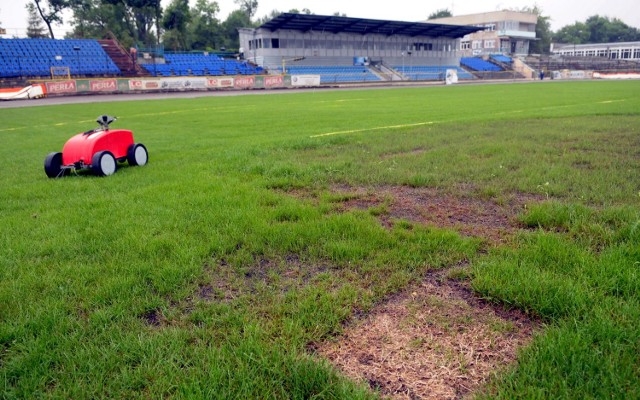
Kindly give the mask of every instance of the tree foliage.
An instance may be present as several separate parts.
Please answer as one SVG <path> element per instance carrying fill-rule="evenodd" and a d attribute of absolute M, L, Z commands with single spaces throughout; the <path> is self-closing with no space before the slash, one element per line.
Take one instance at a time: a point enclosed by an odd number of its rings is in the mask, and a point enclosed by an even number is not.
<path fill-rule="evenodd" d="M 553 41 L 561 43 L 578 44 L 635 41 L 640 40 L 640 30 L 629 26 L 619 19 L 595 15 L 590 17 L 584 22 L 577 22 L 571 25 L 564 26 L 553 35 Z"/>
<path fill-rule="evenodd" d="M 222 23 L 222 31 L 224 38 L 224 47 L 231 49 L 239 49 L 239 38 L 238 29 L 245 27 L 252 27 L 253 25 L 248 15 L 243 10 L 239 9 L 230 13 L 226 20 Z"/>
<path fill-rule="evenodd" d="M 234 0 L 235 4 L 239 6 L 241 11 L 245 13 L 249 19 L 253 18 L 253 17 L 257 11 L 258 5 L 258 1 L 256 0 Z"/>
<path fill-rule="evenodd" d="M 430 14 L 427 19 L 430 20 L 440 18 L 451 17 L 453 16 L 452 12 L 448 9 L 440 9 Z"/>
<path fill-rule="evenodd" d="M 72 31 L 66 36 L 77 38 L 101 38 L 106 37 L 111 33 L 126 47 L 130 47 L 135 44 L 130 27 L 125 22 L 125 11 L 121 5 L 117 5 L 106 3 L 102 3 L 101 0 L 76 0 L 73 8 Z"/>
<path fill-rule="evenodd" d="M 47 37 L 44 26 L 43 25 L 43 21 L 38 12 L 34 3 L 27 3 L 25 7 L 27 10 L 28 15 L 27 18 L 27 38 L 43 38 Z"/>
<path fill-rule="evenodd" d="M 191 48 L 195 49 L 212 50 L 220 47 L 223 42 L 220 23 L 216 16 L 220 10 L 218 3 L 214 1 L 202 0 L 198 0 L 191 11 L 191 22 L 189 25 L 189 33 Z"/>
<path fill-rule="evenodd" d="M 40 16 L 47 26 L 49 32 L 50 38 L 54 39 L 55 38 L 52 27 L 52 24 L 63 24 L 62 13 L 63 11 L 71 6 L 70 0 L 34 0 L 34 5 Z"/>
<path fill-rule="evenodd" d="M 550 51 L 550 46 L 553 33 L 551 29 L 551 17 L 543 15 L 543 10 L 537 4 L 532 7 L 524 7 L 520 12 L 528 12 L 537 15 L 536 29 L 535 30 L 537 41 L 531 42 L 529 50 L 530 53 L 541 54 L 548 54 Z"/>
<path fill-rule="evenodd" d="M 135 43 L 141 43 L 147 46 L 152 45 L 157 42 L 161 29 L 160 24 L 162 16 L 162 12 L 160 0 L 98 0 L 103 5 L 110 5 L 114 6 L 114 11 L 119 15 L 124 26 Z"/>
<path fill-rule="evenodd" d="M 166 9 L 162 21 L 162 26 L 165 30 L 165 33 L 163 37 L 163 42 L 165 46 L 175 50 L 181 49 L 186 50 L 188 45 L 187 25 L 191 22 L 191 12 L 189 8 L 188 0 L 173 0 Z"/>

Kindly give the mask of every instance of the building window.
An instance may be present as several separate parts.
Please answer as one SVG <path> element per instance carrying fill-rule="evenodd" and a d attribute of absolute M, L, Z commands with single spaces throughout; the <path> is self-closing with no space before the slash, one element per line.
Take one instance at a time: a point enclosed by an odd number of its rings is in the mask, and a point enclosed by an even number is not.
<path fill-rule="evenodd" d="M 495 48 L 495 40 L 485 40 L 484 43 L 484 48 L 487 49 L 491 49 Z"/>
<path fill-rule="evenodd" d="M 495 31 L 496 27 L 496 24 L 494 23 L 490 23 L 492 24 L 486 24 L 484 25 L 485 29 L 483 30 L 488 31 Z"/>
<path fill-rule="evenodd" d="M 482 41 L 478 40 L 474 40 L 472 43 L 472 49 L 480 49 L 482 45 Z"/>
<path fill-rule="evenodd" d="M 470 49 L 471 46 L 469 41 L 465 41 L 460 43 L 460 49 L 462 50 L 466 50 Z"/>
<path fill-rule="evenodd" d="M 275 49 L 280 48 L 280 40 L 277 38 L 272 38 L 271 41 L 271 47 Z"/>

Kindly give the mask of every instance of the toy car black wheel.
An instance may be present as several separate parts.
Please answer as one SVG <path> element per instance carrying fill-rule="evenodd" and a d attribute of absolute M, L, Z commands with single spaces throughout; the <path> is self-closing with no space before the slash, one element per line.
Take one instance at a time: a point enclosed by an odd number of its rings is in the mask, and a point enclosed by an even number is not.
<path fill-rule="evenodd" d="M 44 165 L 44 169 L 46 174 L 49 178 L 53 178 L 58 177 L 63 175 L 64 171 L 61 167 L 62 167 L 62 153 L 58 152 L 52 152 L 45 158 Z"/>
<path fill-rule="evenodd" d="M 92 158 L 92 163 L 91 168 L 96 175 L 101 176 L 108 176 L 113 175 L 116 171 L 117 167 L 117 163 L 116 159 L 111 152 L 107 151 L 101 151 L 94 154 Z"/>
<path fill-rule="evenodd" d="M 127 160 L 130 166 L 141 166 L 145 165 L 148 161 L 148 153 L 146 148 L 143 144 L 137 143 L 139 144 L 133 144 L 128 148 L 127 155 Z"/>

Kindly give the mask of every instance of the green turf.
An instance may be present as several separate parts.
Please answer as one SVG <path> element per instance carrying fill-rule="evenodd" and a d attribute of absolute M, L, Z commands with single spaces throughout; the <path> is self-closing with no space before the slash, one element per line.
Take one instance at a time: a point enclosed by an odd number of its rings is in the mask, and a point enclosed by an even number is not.
<path fill-rule="evenodd" d="M 0 398 L 367 398 L 377 396 L 365 384 L 349 381 L 308 351 L 308 345 L 339 333 L 346 321 L 421 278 L 426 271 L 471 260 L 470 280 L 477 293 L 495 302 L 520 308 L 543 320 L 547 327 L 520 353 L 517 366 L 505 371 L 484 388 L 482 396 L 506 398 L 640 398 L 640 137 L 640 81 L 523 84 L 290 93 L 270 95 L 103 103 L 0 110 L 0 158 L 5 162 L 0 175 Z M 519 193 L 549 200 L 530 207 L 519 216 L 529 228 L 512 243 L 487 252 L 482 239 L 465 238 L 451 231 L 399 222 L 389 231 L 375 217 L 386 210 L 336 212 L 341 198 L 330 191 L 335 185 L 374 188 L 384 185 L 425 186 L 504 202 Z M 143 168 L 122 167 L 113 177 L 74 176 L 53 180 L 46 178 L 42 165 L 47 152 L 58 151 L 72 134 L 93 127 L 95 117 L 104 113 L 120 117 L 113 127 L 128 128 L 149 149 L 150 163 Z"/>

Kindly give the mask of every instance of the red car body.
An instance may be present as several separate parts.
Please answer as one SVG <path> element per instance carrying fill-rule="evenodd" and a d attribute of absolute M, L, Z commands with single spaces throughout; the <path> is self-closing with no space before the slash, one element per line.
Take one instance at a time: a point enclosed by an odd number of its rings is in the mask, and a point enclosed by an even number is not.
<path fill-rule="evenodd" d="M 83 163 L 79 165 L 91 165 L 93 155 L 98 152 L 103 150 L 110 151 L 116 159 L 121 160 L 126 159 L 129 147 L 134 144 L 133 135 L 132 131 L 126 130 L 119 129 L 115 130 L 106 130 L 94 132 L 81 133 L 74 136 L 67 141 L 62 150 L 62 162 L 64 166 L 73 165 L 77 163 Z"/>
<path fill-rule="evenodd" d="M 133 133 L 129 130 L 120 129 L 110 130 L 109 125 L 117 119 L 103 114 L 97 120 L 101 127 L 71 137 L 65 144 L 62 152 L 52 152 L 44 160 L 44 170 L 48 177 L 52 178 L 61 177 L 73 170 L 89 168 L 98 176 L 108 176 L 116 172 L 119 163 L 127 161 L 130 166 L 143 166 L 148 162 L 148 152 L 143 144 L 134 142 Z"/>

